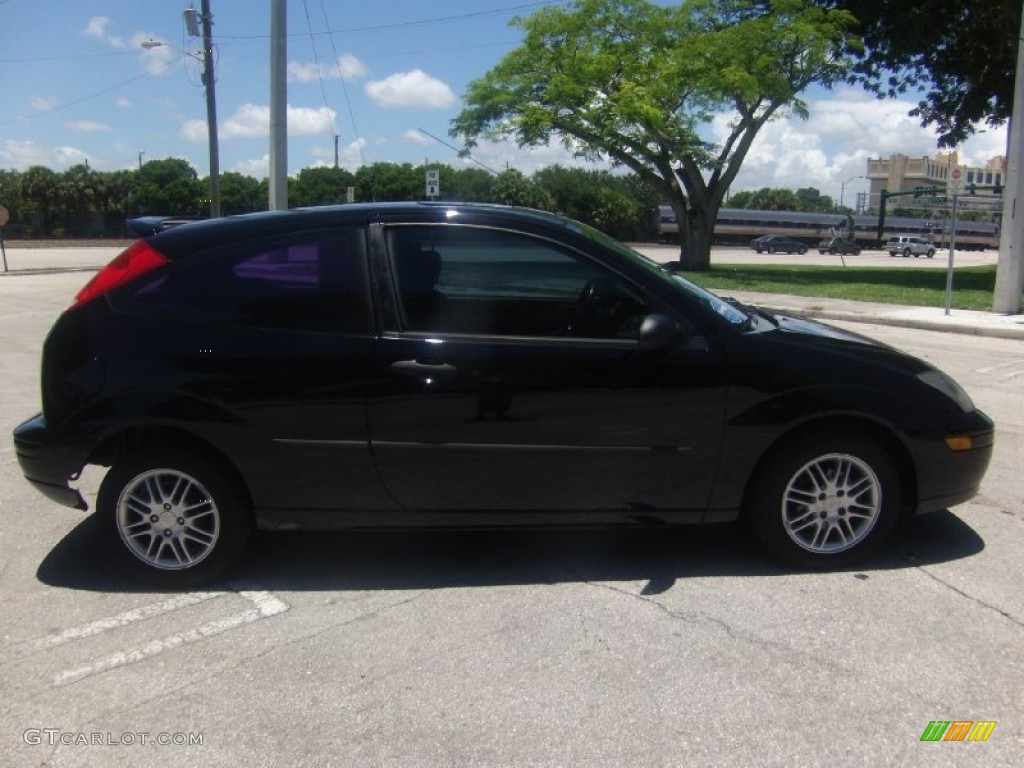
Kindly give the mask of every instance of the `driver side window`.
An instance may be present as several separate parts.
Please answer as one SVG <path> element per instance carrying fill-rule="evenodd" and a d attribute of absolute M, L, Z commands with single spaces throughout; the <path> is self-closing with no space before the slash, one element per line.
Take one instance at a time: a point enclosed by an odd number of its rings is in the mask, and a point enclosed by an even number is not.
<path fill-rule="evenodd" d="M 405 329 L 412 331 L 541 337 L 636 338 L 647 310 L 640 290 L 611 270 L 544 240 L 499 230 L 447 225 L 394 227 L 388 231 L 388 246 Z"/>

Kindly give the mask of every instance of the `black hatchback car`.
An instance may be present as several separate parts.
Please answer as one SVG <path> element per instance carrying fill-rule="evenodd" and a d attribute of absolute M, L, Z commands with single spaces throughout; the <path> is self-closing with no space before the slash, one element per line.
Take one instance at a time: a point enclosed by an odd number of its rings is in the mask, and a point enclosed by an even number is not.
<path fill-rule="evenodd" d="M 792 253 L 803 254 L 807 252 L 808 246 L 804 243 L 788 237 L 773 235 L 764 235 L 750 241 L 750 247 L 759 254 L 766 252 L 770 254 L 781 253 L 791 254 Z"/>
<path fill-rule="evenodd" d="M 901 515 L 943 509 L 975 495 L 993 450 L 993 425 L 953 380 L 930 365 L 863 337 L 804 319 L 776 315 L 723 300 L 585 225 L 538 212 L 481 205 L 411 203 L 343 206 L 257 214 L 178 226 L 136 242 L 89 282 L 48 334 L 42 359 L 42 411 L 13 433 L 17 455 L 27 479 L 55 502 L 86 509 L 74 482 L 85 464 L 108 466 L 96 504 L 118 558 L 166 587 L 196 583 L 217 575 L 238 556 L 252 528 L 315 528 L 713 523 L 744 517 L 774 554 L 802 567 L 843 567 L 877 548 Z"/>

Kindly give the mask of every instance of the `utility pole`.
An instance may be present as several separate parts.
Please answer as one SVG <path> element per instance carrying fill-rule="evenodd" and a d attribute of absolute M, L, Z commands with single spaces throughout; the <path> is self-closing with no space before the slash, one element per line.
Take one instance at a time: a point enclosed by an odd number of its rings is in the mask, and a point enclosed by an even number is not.
<path fill-rule="evenodd" d="M 286 4 L 285 0 L 271 0 L 270 61 L 271 78 L 270 89 L 270 135 L 269 206 L 270 210 L 288 210 L 287 176 L 287 109 L 286 60 L 287 50 L 286 33 L 287 25 Z"/>
<path fill-rule="evenodd" d="M 209 0 L 201 0 L 204 65 L 202 80 L 205 87 L 208 129 L 210 214 L 211 218 L 220 218 L 219 175 L 219 148 L 216 109 L 215 80 L 212 34 L 212 16 Z"/>
<path fill-rule="evenodd" d="M 1019 38 L 1024 35 L 1024 16 L 1022 16 L 1021 29 L 1018 38 L 1017 63 L 1013 105 L 1008 134 L 1007 163 L 1002 216 L 1000 226 L 1000 248 L 994 293 L 993 312 L 1005 314 L 1019 314 L 1022 294 L 1024 290 L 1024 173 L 1021 168 L 1024 163 L 1024 47 Z"/>

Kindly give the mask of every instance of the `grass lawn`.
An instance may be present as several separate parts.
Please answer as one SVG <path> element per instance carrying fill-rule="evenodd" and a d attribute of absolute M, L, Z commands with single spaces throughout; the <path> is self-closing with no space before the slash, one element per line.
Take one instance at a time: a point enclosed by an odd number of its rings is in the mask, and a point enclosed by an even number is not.
<path fill-rule="evenodd" d="M 857 267 L 794 265 L 741 265 L 715 264 L 709 271 L 686 273 L 695 282 L 720 294 L 731 290 L 787 294 L 812 297 L 824 297 L 919 306 L 944 306 L 947 275 L 945 268 Z M 952 302 L 954 308 L 973 310 L 991 310 L 996 270 L 995 265 L 955 269 Z"/>

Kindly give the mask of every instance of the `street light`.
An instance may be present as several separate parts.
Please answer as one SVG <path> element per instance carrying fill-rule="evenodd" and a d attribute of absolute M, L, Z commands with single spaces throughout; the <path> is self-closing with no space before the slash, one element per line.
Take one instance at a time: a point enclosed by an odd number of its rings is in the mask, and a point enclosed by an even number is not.
<path fill-rule="evenodd" d="M 206 97 L 209 153 L 209 173 L 210 217 L 215 218 L 220 217 L 219 180 L 219 145 L 218 140 L 212 45 L 209 40 L 209 21 L 204 16 L 204 53 L 202 57 L 162 41 L 150 40 L 141 43 L 141 47 L 147 50 L 163 46 L 171 48 L 183 54 L 203 62 L 204 66 L 202 80 L 205 87 Z"/>
<path fill-rule="evenodd" d="M 840 197 L 839 206 L 840 212 L 844 206 L 844 199 L 845 185 L 855 180 L 868 178 L 863 175 L 858 175 L 846 180 L 841 183 L 841 192 Z"/>

